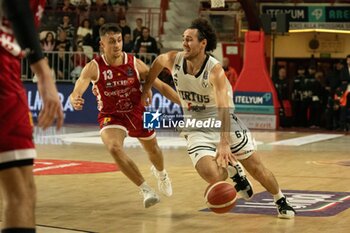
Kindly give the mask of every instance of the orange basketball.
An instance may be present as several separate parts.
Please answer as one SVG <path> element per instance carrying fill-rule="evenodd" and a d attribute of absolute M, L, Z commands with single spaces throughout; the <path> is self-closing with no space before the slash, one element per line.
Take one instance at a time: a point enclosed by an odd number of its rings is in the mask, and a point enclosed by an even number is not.
<path fill-rule="evenodd" d="M 237 197 L 237 193 L 233 185 L 229 183 L 224 181 L 220 181 L 220 182 L 215 183 L 208 186 L 204 194 L 207 206 L 214 212 L 219 214 L 228 212 L 235 206 Z"/>

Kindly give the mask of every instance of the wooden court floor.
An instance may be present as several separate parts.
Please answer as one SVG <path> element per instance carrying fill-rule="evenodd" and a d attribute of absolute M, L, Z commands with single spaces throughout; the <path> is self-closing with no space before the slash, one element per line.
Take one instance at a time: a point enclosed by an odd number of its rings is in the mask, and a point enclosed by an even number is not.
<path fill-rule="evenodd" d="M 222 233 L 230 232 L 249 233 L 311 233 L 328 232 L 341 233 L 350 232 L 350 135 L 322 133 L 317 131 L 310 132 L 278 131 L 252 131 L 258 143 L 258 152 L 264 163 L 275 175 L 282 189 L 289 195 L 299 214 L 292 220 L 278 219 L 270 199 L 260 184 L 253 180 L 257 200 L 247 203 L 237 202 L 234 212 L 220 215 L 201 210 L 206 209 L 203 193 L 207 185 L 196 173 L 181 141 L 176 135 L 158 134 L 159 141 L 163 149 L 166 166 L 173 184 L 174 194 L 171 198 L 163 197 L 160 203 L 148 209 L 143 209 L 141 196 L 138 189 L 120 171 L 80 174 L 36 175 L 36 181 L 38 192 L 37 215 L 38 233 L 83 232 L 120 233 Z M 48 132 L 36 131 L 38 160 L 65 160 L 113 163 L 113 160 L 99 140 L 97 127 L 92 126 L 67 126 L 59 132 L 49 128 Z M 156 181 L 149 170 L 150 164 L 145 153 L 134 140 L 126 142 L 128 153 L 138 165 L 147 182 L 156 189 Z"/>

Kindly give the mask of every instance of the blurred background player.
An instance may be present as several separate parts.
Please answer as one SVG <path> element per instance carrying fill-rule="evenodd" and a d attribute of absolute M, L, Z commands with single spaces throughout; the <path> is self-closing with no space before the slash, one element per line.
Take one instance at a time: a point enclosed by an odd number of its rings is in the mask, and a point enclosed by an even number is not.
<path fill-rule="evenodd" d="M 303 66 L 298 66 L 297 71 L 297 76 L 293 79 L 292 96 L 292 105 L 294 117 L 294 126 L 301 127 L 306 127 L 309 125 L 308 118 L 308 110 L 310 105 L 312 94 L 310 86 L 310 81 L 308 76 L 306 76 L 305 71 L 305 67 Z"/>
<path fill-rule="evenodd" d="M 153 81 L 164 68 L 171 70 L 175 85 L 181 101 L 181 105 L 184 112 L 185 119 L 207 120 L 211 118 L 220 119 L 222 126 L 220 132 L 215 132 L 214 128 L 196 129 L 188 129 L 183 134 L 187 141 L 188 153 L 199 175 L 208 183 L 213 183 L 227 179 L 228 175 L 236 183 L 235 187 L 239 194 L 246 199 L 252 198 L 253 192 L 252 187 L 237 159 L 243 164 L 244 168 L 272 194 L 278 210 L 278 217 L 283 218 L 294 218 L 295 210 L 291 207 L 282 193 L 274 176 L 262 163 L 259 156 L 255 152 L 256 148 L 253 137 L 246 126 L 233 112 L 234 108 L 232 93 L 232 89 L 226 77 L 223 69 L 217 60 L 206 53 L 216 48 L 217 41 L 215 32 L 207 20 L 200 18 L 193 21 L 191 25 L 183 34 L 183 52 L 173 51 L 158 56 L 152 65 L 148 78 L 145 84 L 142 99 L 146 99 L 147 93 L 150 89 Z"/>
<path fill-rule="evenodd" d="M 320 79 L 320 75 L 319 77 L 318 74 L 316 66 L 312 65 L 310 65 L 308 69 L 308 85 L 310 89 L 311 98 L 310 98 L 308 114 L 309 116 L 308 120 L 310 128 L 319 128 L 321 124 L 321 120 L 323 113 L 323 108 L 324 110 L 323 103 L 325 102 L 323 96 L 325 95 L 325 91 Z"/>
<path fill-rule="evenodd" d="M 346 56 L 346 63 L 341 72 L 340 78 L 341 84 L 343 87 L 344 89 L 349 83 L 350 85 L 350 54 Z"/>
<path fill-rule="evenodd" d="M 287 76 L 286 68 L 284 67 L 279 67 L 277 76 L 272 79 L 273 82 L 277 93 L 280 106 L 279 114 L 280 118 L 280 122 L 279 122 L 281 127 L 288 127 L 292 125 L 292 115 L 291 106 L 292 106 L 290 101 L 291 97 L 290 93 L 289 82 Z"/>
<path fill-rule="evenodd" d="M 44 1 L 2 0 L 0 4 L 0 61 L 0 132 L 0 183 L 2 198 L 2 233 L 35 233 L 35 216 L 36 190 L 33 175 L 33 163 L 36 153 L 32 137 L 32 121 L 29 109 L 25 90 L 21 81 L 21 59 L 26 53 L 32 70 L 38 78 L 38 89 L 43 102 L 43 108 L 39 114 L 38 125 L 45 129 L 51 125 L 56 117 L 58 130 L 63 122 L 63 114 L 57 90 L 54 84 L 51 71 L 43 55 L 35 25 L 37 26 L 44 8 Z"/>
<path fill-rule="evenodd" d="M 143 113 L 145 109 L 140 100 L 141 94 L 140 78 L 143 80 L 148 73 L 149 69 L 142 61 L 129 54 L 129 55 L 122 51 L 123 44 L 121 31 L 117 24 L 108 23 L 101 26 L 100 31 L 100 46 L 103 51 L 103 55 L 96 58 L 87 64 L 82 71 L 80 76 L 70 97 L 70 100 L 75 110 L 81 110 L 84 103 L 82 96 L 88 87 L 90 82 L 94 83 L 93 91 L 97 97 L 99 113 L 98 120 L 100 127 L 100 133 L 103 142 L 123 173 L 136 185 L 140 188 L 144 196 L 144 207 L 147 208 L 159 202 L 159 197 L 155 192 L 145 181 L 138 168 L 131 158 L 128 157 L 123 148 L 124 139 L 127 135 L 138 138 L 143 147 L 146 151 L 152 164 L 151 170 L 158 180 L 158 188 L 165 196 L 172 196 L 172 189 L 170 180 L 167 173 L 164 168 L 163 156 L 157 142 L 155 131 L 143 128 Z M 171 100 L 178 101 L 175 91 L 165 84 L 158 80 L 161 84 L 160 91 L 164 87 L 169 93 L 173 92 Z"/>

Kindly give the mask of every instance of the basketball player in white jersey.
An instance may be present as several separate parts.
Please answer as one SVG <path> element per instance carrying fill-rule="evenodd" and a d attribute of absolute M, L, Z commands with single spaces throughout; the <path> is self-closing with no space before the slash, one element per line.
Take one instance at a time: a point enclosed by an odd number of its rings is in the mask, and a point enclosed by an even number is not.
<path fill-rule="evenodd" d="M 146 99 L 146 94 L 151 88 L 153 81 L 164 68 L 171 70 L 175 86 L 181 102 L 185 118 L 201 120 L 216 119 L 221 121 L 221 127 L 218 131 L 212 128 L 202 129 L 188 129 L 183 134 L 187 141 L 188 153 L 197 171 L 202 178 L 209 183 L 226 180 L 228 176 L 236 183 L 235 188 L 243 198 L 248 199 L 253 195 L 252 187 L 245 175 L 237 160 L 241 162 L 246 170 L 272 194 L 278 210 L 278 217 L 283 218 L 293 218 L 295 214 L 294 210 L 289 204 L 282 193 L 274 176 L 262 163 L 259 156 L 255 153 L 256 149 L 253 137 L 248 129 L 233 112 L 234 108 L 232 90 L 222 67 L 216 59 L 206 53 L 215 49 L 217 40 L 215 32 L 207 20 L 201 18 L 193 21 L 191 25 L 183 34 L 183 52 L 173 51 L 158 56 L 152 65 L 148 78 L 145 84 L 142 99 Z"/>

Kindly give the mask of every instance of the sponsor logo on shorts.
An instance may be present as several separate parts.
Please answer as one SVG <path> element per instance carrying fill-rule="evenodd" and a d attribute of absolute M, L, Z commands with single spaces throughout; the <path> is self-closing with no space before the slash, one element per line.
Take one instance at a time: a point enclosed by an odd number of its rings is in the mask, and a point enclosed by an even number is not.
<path fill-rule="evenodd" d="M 103 126 L 107 126 L 111 120 L 111 118 L 109 117 L 105 117 L 103 121 Z"/>
<path fill-rule="evenodd" d="M 298 216 L 320 217 L 333 216 L 349 208 L 350 208 L 350 192 L 337 192 L 315 191 L 288 190 L 284 190 L 283 192 L 287 198 L 290 203 L 296 211 Z M 268 192 L 256 193 L 251 200 L 247 201 L 243 199 L 238 199 L 236 205 L 231 211 L 231 213 L 258 214 L 277 215 L 276 207 L 272 197 Z M 210 211 L 209 209 L 205 209 L 201 211 Z"/>
<path fill-rule="evenodd" d="M 31 127 L 34 127 L 34 124 L 31 112 L 28 112 L 29 118 L 29 120 Z"/>
<path fill-rule="evenodd" d="M 253 151 L 255 150 L 246 150 L 248 151 L 244 151 L 240 153 L 237 153 L 234 155 L 239 156 L 245 155 L 251 153 L 255 152 Z"/>

